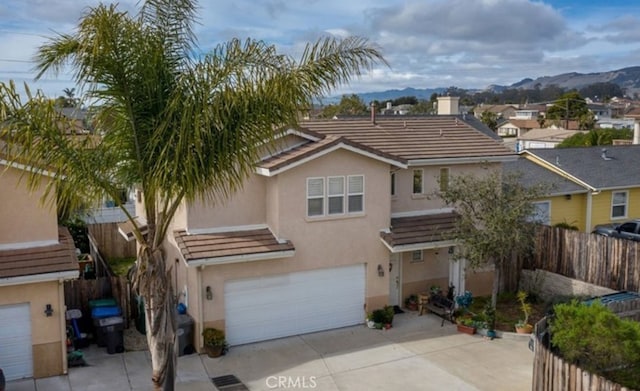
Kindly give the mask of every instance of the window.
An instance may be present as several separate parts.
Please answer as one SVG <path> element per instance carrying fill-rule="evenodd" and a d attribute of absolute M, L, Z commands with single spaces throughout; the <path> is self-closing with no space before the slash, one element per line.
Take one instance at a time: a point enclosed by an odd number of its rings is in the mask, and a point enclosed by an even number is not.
<path fill-rule="evenodd" d="M 364 194 L 364 176 L 360 175 L 356 176 L 348 176 L 348 212 L 351 213 L 359 212 L 363 212 L 364 208 L 364 204 L 363 200 Z"/>
<path fill-rule="evenodd" d="M 539 223 L 545 225 L 550 225 L 550 201 L 545 201 L 543 202 L 536 202 L 532 203 L 534 208 L 532 215 L 528 221 Z"/>
<path fill-rule="evenodd" d="M 423 170 L 421 169 L 415 169 L 417 170 L 413 170 L 413 194 L 422 194 L 423 192 Z"/>
<path fill-rule="evenodd" d="M 627 211 L 627 201 L 628 195 L 626 191 L 620 192 L 612 192 L 612 207 L 611 218 L 622 218 L 626 217 Z"/>
<path fill-rule="evenodd" d="M 345 181 L 345 176 L 307 178 L 307 216 L 310 217 L 345 214 L 345 208 L 348 213 L 356 213 L 364 211 L 364 176 L 360 175 L 347 176 Z"/>
<path fill-rule="evenodd" d="M 307 216 L 320 216 L 324 214 L 324 178 L 307 178 Z"/>
<path fill-rule="evenodd" d="M 414 250 L 416 251 L 412 251 L 411 258 L 411 263 L 418 263 L 423 261 L 423 250 Z"/>
<path fill-rule="evenodd" d="M 396 176 L 395 172 L 393 173 L 391 173 L 391 196 L 395 196 L 395 186 Z"/>
<path fill-rule="evenodd" d="M 439 178 L 440 192 L 445 192 L 448 190 L 449 180 L 449 168 L 440 168 L 440 176 Z"/>

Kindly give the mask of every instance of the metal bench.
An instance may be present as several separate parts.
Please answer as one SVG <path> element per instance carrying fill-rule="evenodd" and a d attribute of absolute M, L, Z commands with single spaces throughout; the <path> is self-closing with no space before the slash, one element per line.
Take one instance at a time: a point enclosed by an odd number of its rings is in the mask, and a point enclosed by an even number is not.
<path fill-rule="evenodd" d="M 454 324 L 453 314 L 455 307 L 455 303 L 443 295 L 439 294 L 431 296 L 425 306 L 428 310 L 442 317 L 441 328 L 444 324 L 444 321 L 448 319 L 450 321 Z"/>

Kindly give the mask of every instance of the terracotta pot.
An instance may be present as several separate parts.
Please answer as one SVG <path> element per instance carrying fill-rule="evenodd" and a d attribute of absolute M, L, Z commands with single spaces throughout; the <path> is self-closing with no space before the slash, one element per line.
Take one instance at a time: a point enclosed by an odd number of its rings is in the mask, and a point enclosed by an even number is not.
<path fill-rule="evenodd" d="M 467 326 L 462 324 L 457 324 L 457 330 L 460 332 L 472 335 L 475 334 L 476 330 L 476 328 L 471 326 Z"/>
<path fill-rule="evenodd" d="M 204 347 L 206 354 L 207 352 L 208 357 L 213 358 L 219 357 L 221 356 L 223 351 L 223 347 L 221 346 L 206 346 Z"/>
<path fill-rule="evenodd" d="M 526 326 L 520 327 L 516 326 L 515 328 L 517 333 L 522 334 L 531 334 L 533 330 L 533 325 L 529 324 L 524 325 Z"/>

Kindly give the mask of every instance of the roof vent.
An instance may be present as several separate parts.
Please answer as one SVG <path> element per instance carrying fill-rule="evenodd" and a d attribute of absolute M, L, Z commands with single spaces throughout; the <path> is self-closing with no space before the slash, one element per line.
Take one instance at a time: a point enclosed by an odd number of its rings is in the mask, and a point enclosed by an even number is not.
<path fill-rule="evenodd" d="M 607 154 L 607 149 L 604 148 L 601 150 L 602 152 L 601 156 L 603 160 L 612 160 L 612 158 L 608 157 Z"/>
<path fill-rule="evenodd" d="M 560 166 L 560 161 L 559 156 L 556 156 L 556 163 L 555 161 L 556 166 Z"/>

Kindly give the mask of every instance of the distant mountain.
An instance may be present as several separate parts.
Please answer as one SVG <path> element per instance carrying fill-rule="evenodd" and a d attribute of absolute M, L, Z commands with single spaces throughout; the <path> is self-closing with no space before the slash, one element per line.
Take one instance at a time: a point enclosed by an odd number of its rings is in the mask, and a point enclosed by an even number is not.
<path fill-rule="evenodd" d="M 366 103 L 376 100 L 381 101 L 393 100 L 401 97 L 414 96 L 420 100 L 429 100 L 433 93 L 441 93 L 447 90 L 447 88 L 419 89 L 408 87 L 400 90 L 395 89 L 377 92 L 359 93 L 355 93 Z M 324 104 L 338 103 L 342 96 L 333 96 L 322 100 Z"/>
<path fill-rule="evenodd" d="M 507 88 L 534 89 L 538 86 L 543 88 L 553 84 L 565 89 L 580 89 L 589 85 L 600 83 L 613 83 L 618 85 L 627 91 L 627 95 L 640 90 L 640 66 L 635 67 L 630 67 L 612 71 L 583 74 L 574 72 L 562 74 L 554 76 L 546 76 L 535 79 L 527 78 L 511 85 Z M 502 88 L 505 86 L 489 86 L 493 88 L 497 87 Z"/>

